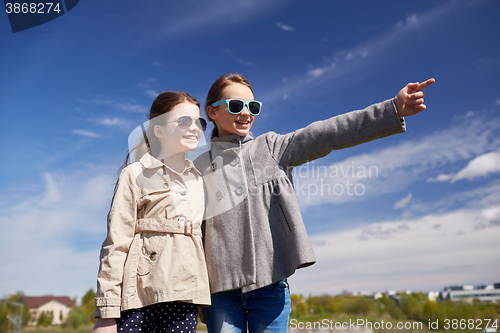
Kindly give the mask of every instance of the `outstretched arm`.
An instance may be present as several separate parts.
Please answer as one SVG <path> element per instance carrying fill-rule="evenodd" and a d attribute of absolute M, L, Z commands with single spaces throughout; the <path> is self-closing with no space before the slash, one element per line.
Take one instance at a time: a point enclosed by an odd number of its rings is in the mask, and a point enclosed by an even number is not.
<path fill-rule="evenodd" d="M 410 116 L 425 110 L 424 99 L 423 100 L 424 94 L 423 89 L 435 82 L 435 79 L 431 78 L 422 83 L 417 82 L 415 83 L 409 83 L 398 93 L 394 99 L 395 107 L 396 105 L 397 112 L 400 117 Z"/>

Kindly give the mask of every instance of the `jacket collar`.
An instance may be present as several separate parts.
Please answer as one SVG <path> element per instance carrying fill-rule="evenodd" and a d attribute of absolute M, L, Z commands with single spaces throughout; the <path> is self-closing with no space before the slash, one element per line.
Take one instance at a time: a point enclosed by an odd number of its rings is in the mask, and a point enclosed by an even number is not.
<path fill-rule="evenodd" d="M 161 161 L 157 159 L 150 154 L 146 153 L 141 157 L 139 161 L 144 168 L 149 169 L 155 169 L 165 167 L 175 172 L 175 171 L 170 168 L 170 167 L 166 165 Z M 192 161 L 187 159 L 185 161 L 186 164 L 186 168 L 182 171 L 193 171 L 196 175 L 201 175 L 201 174 L 195 167 Z"/>
<path fill-rule="evenodd" d="M 253 140 L 253 134 L 250 132 L 244 136 L 240 136 L 236 134 L 231 135 L 222 137 L 216 137 L 212 138 L 211 142 L 217 143 L 218 142 L 222 142 L 220 143 L 227 142 L 236 143 L 240 143 L 242 144 L 247 142 Z"/>

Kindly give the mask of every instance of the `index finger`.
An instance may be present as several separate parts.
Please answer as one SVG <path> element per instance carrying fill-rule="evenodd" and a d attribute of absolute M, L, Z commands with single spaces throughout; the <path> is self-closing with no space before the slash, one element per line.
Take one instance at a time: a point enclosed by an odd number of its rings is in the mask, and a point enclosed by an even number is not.
<path fill-rule="evenodd" d="M 420 84 L 410 92 L 413 93 L 414 93 L 422 90 L 428 86 L 434 83 L 435 81 L 435 79 L 433 78 L 431 78 Z"/>

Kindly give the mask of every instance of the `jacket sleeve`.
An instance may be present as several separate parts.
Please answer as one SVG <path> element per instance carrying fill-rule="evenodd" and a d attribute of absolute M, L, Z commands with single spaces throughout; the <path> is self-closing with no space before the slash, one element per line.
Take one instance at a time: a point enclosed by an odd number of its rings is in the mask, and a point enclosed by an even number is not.
<path fill-rule="evenodd" d="M 285 135 L 279 135 L 275 133 L 269 134 L 267 140 L 272 155 L 282 167 L 294 167 L 325 156 L 332 151 L 350 147 L 405 131 L 404 119 L 399 117 L 392 99 L 372 105 L 363 110 L 354 111 L 310 124 L 306 127 Z"/>
<path fill-rule="evenodd" d="M 96 292 L 94 317 L 99 318 L 120 318 L 122 290 L 123 270 L 130 246 L 134 237 L 138 206 L 139 190 L 135 177 L 132 172 L 131 168 L 125 168 L 122 172 L 118 180 L 112 202 L 110 211 L 108 215 L 107 230 L 107 236 L 102 245 L 100 256 L 100 266 L 97 281 L 97 292 Z"/>

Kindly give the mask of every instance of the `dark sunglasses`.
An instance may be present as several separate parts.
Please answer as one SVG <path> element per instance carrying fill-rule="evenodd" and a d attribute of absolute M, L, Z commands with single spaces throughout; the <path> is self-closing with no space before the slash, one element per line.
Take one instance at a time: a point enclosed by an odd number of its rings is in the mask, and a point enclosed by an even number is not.
<path fill-rule="evenodd" d="M 177 122 L 180 129 L 186 130 L 190 128 L 193 122 L 195 122 L 196 126 L 202 130 L 203 131 L 205 131 L 207 127 L 207 123 L 205 119 L 201 118 L 193 118 L 189 116 L 181 116 L 176 120 L 168 122 L 167 123 Z"/>
<path fill-rule="evenodd" d="M 225 103 L 226 102 L 229 113 L 234 114 L 240 114 L 243 110 L 246 105 L 251 114 L 255 116 L 260 114 L 262 103 L 258 101 L 252 100 L 254 101 L 245 101 L 238 99 L 224 99 L 226 100 L 221 100 L 214 103 L 210 106 L 216 107 Z"/>

